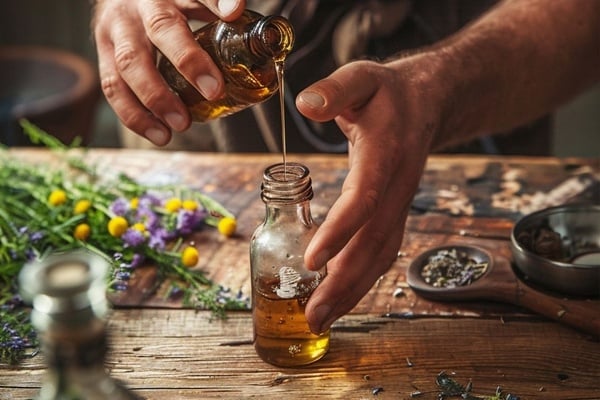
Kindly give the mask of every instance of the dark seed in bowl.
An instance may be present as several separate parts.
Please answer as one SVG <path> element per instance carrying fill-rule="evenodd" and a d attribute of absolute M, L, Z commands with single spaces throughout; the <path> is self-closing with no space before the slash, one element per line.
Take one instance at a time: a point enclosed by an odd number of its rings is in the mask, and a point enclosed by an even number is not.
<path fill-rule="evenodd" d="M 563 249 L 561 236 L 550 227 L 542 226 L 539 227 L 523 231 L 519 233 L 517 240 L 524 248 L 540 256 L 547 258 L 551 260 L 560 261 L 565 259 L 565 255 Z"/>

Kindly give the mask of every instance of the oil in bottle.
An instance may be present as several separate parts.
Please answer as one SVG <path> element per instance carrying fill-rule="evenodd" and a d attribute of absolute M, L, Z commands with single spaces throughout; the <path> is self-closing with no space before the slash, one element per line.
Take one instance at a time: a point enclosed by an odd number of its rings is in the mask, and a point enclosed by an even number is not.
<path fill-rule="evenodd" d="M 308 168 L 301 164 L 288 162 L 286 166 L 280 163 L 269 167 L 264 171 L 261 196 L 266 208 L 265 219 L 252 236 L 250 249 L 252 288 L 254 343 L 257 354 L 265 361 L 275 365 L 287 367 L 306 365 L 319 360 L 327 353 L 329 346 L 329 331 L 319 334 L 312 333 L 305 318 L 305 307 L 311 295 L 326 276 L 326 266 L 317 271 L 308 270 L 304 264 L 304 253 L 317 228 L 310 211 L 310 201 L 313 195 L 312 186 Z"/>
<path fill-rule="evenodd" d="M 246 9 L 241 16 L 233 22 L 215 21 L 193 32 L 195 40 L 209 55 L 222 72 L 225 83 L 225 95 L 219 99 L 208 101 L 179 72 L 167 58 L 159 54 L 158 69 L 166 81 L 187 107 L 194 121 L 202 122 L 229 115 L 270 98 L 279 89 L 276 63 L 281 62 L 292 49 L 294 41 L 294 31 L 288 20 L 280 16 L 265 16 Z"/>

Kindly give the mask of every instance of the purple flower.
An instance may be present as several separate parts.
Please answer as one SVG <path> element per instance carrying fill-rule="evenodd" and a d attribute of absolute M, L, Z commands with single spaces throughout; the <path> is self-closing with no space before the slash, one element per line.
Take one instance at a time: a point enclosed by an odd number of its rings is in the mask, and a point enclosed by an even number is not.
<path fill-rule="evenodd" d="M 139 198 L 139 207 L 150 208 L 160 205 L 161 201 L 158 197 L 152 194 L 147 193 L 145 194 Z"/>
<path fill-rule="evenodd" d="M 36 242 L 40 240 L 44 237 L 44 233 L 42 231 L 38 231 L 30 234 L 30 241 L 32 242 Z"/>
<path fill-rule="evenodd" d="M 163 250 L 165 247 L 170 235 L 168 233 L 164 228 L 157 228 L 150 231 L 150 235 L 148 243 L 148 246 L 153 249 L 159 250 Z"/>
<path fill-rule="evenodd" d="M 116 271 L 115 274 L 115 279 L 119 280 L 120 281 L 128 281 L 131 277 L 131 272 L 127 271 Z"/>
<path fill-rule="evenodd" d="M 135 254 L 134 254 L 132 259 L 131 266 L 133 268 L 135 268 L 140 265 L 145 261 L 145 257 L 143 254 L 139 254 L 137 253 Z"/>
<path fill-rule="evenodd" d="M 120 216 L 124 216 L 127 212 L 129 210 L 130 206 L 129 202 L 124 198 L 120 197 L 121 198 L 117 198 L 110 206 L 110 209 L 115 215 Z"/>
<path fill-rule="evenodd" d="M 117 281 L 112 284 L 112 288 L 115 290 L 120 291 L 125 291 L 127 288 L 127 283 L 122 281 Z"/>
<path fill-rule="evenodd" d="M 25 256 L 27 261 L 31 261 L 35 259 L 36 258 L 36 254 L 34 250 L 31 248 L 29 248 L 25 250 Z"/>
<path fill-rule="evenodd" d="M 137 211 L 136 219 L 143 223 L 147 229 L 151 230 L 157 227 L 159 223 L 159 218 L 149 205 L 139 205 Z"/>
<path fill-rule="evenodd" d="M 123 262 L 119 264 L 119 268 L 122 269 L 130 269 L 132 268 L 131 264 Z"/>
<path fill-rule="evenodd" d="M 139 246 L 145 242 L 145 237 L 143 233 L 136 229 L 132 228 L 128 228 L 122 236 L 123 241 L 129 246 L 131 247 L 135 247 Z"/>
<path fill-rule="evenodd" d="M 170 299 L 174 300 L 183 296 L 183 291 L 179 286 L 173 285 L 172 285 L 168 293 L 167 297 Z"/>
<path fill-rule="evenodd" d="M 0 306 L 0 310 L 4 310 L 11 311 L 17 308 L 22 307 L 26 304 L 25 303 L 20 296 L 21 295 L 15 294 L 8 300 L 3 304 Z"/>
<path fill-rule="evenodd" d="M 191 233 L 200 221 L 199 215 L 195 212 L 186 210 L 180 210 L 177 215 L 176 230 L 182 234 L 187 234 Z"/>

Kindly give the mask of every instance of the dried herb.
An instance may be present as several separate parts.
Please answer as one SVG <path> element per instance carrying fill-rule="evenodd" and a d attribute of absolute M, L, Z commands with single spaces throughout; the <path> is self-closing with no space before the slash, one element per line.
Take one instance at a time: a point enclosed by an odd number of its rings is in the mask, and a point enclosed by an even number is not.
<path fill-rule="evenodd" d="M 425 282 L 435 287 L 446 288 L 450 288 L 467 285 L 480 278 L 486 271 L 488 266 L 488 262 L 479 262 L 469 256 L 466 252 L 454 249 L 448 250 L 441 250 L 429 257 L 427 263 L 423 268 L 420 275 L 424 278 Z"/>
<path fill-rule="evenodd" d="M 470 381 L 464 386 L 460 384 L 453 379 L 445 372 L 441 372 L 436 378 L 436 382 L 441 391 L 438 395 L 438 399 L 441 400 L 454 397 L 466 400 L 519 400 L 519 397 L 511 394 L 503 394 L 503 393 L 500 387 L 497 388 L 495 394 L 491 396 L 486 396 L 474 395 L 472 392 L 472 382 Z"/>

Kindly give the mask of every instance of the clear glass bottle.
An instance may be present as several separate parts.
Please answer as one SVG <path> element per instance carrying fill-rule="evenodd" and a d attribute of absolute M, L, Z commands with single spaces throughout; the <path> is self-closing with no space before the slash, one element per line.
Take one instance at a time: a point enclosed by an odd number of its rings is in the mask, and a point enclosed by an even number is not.
<path fill-rule="evenodd" d="M 105 317 L 108 311 L 108 302 L 106 298 L 106 276 L 109 266 L 107 262 L 99 256 L 83 251 L 74 251 L 63 253 L 56 253 L 37 261 L 26 264 L 20 274 L 20 291 L 23 299 L 33 305 L 31 320 L 40 337 L 47 368 L 37 400 L 44 400 L 120 400 L 139 399 L 106 372 L 104 362 L 108 347 L 108 341 L 105 326 Z"/>
<path fill-rule="evenodd" d="M 193 32 L 195 40 L 211 57 L 222 72 L 225 82 L 225 95 L 220 99 L 208 101 L 183 77 L 166 57 L 159 55 L 158 68 L 166 81 L 188 108 L 194 121 L 201 122 L 229 115 L 265 100 L 272 96 L 278 90 L 277 68 L 282 68 L 286 55 L 292 50 L 294 39 L 293 29 L 286 18 L 279 16 L 265 16 L 247 9 L 235 22 L 215 21 Z"/>
<path fill-rule="evenodd" d="M 253 234 L 250 247 L 254 336 L 254 344 L 257 354 L 265 361 L 274 365 L 288 367 L 305 365 L 317 361 L 325 355 L 329 347 L 329 331 L 318 335 L 311 332 L 305 317 L 305 306 L 310 296 L 326 275 L 326 267 L 318 271 L 309 271 L 304 264 L 304 251 L 318 228 L 311 216 L 310 201 L 313 196 L 312 185 L 308 168 L 300 163 L 273 164 L 264 171 L 261 193 L 261 197 L 266 206 L 266 215 L 264 221 Z"/>

